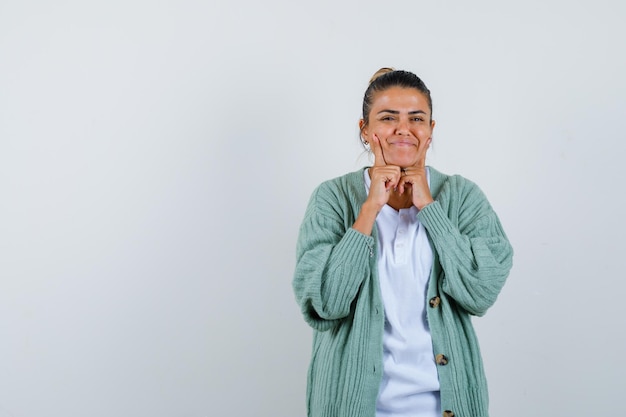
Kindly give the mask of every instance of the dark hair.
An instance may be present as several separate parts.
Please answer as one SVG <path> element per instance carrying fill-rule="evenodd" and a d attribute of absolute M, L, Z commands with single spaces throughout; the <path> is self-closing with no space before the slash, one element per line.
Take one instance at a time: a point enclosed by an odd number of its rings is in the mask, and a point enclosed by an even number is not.
<path fill-rule="evenodd" d="M 375 93 L 384 91 L 392 87 L 413 88 L 424 94 L 426 96 L 429 108 L 431 112 L 431 121 L 432 119 L 432 101 L 430 91 L 419 77 L 409 71 L 395 70 L 392 68 L 381 68 L 372 76 L 368 87 L 365 92 L 363 100 L 362 117 L 364 121 L 363 128 L 369 124 L 369 115 L 374 97 Z"/>

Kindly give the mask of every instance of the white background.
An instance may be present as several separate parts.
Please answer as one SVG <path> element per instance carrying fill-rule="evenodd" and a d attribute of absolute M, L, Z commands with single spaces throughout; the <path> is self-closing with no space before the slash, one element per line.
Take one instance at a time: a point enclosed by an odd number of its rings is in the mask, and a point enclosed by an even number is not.
<path fill-rule="evenodd" d="M 432 92 L 437 123 L 429 163 L 444 172 L 461 174 L 479 183 L 498 213 L 515 248 L 514 269 L 497 303 L 484 318 L 475 320 L 489 378 L 492 416 L 601 416 L 621 409 L 625 366 L 624 314 L 624 202 L 626 107 L 625 3 L 621 1 L 356 1 L 180 1 L 114 0 L 105 2 L 0 0 L 0 417 L 146 416 L 157 417 L 255 416 L 296 417 L 305 415 L 305 382 L 312 333 L 301 318 L 291 287 L 297 231 L 310 193 L 320 182 L 368 164 L 356 131 L 362 96 L 370 76 L 383 65 L 410 70 L 422 77 Z"/>

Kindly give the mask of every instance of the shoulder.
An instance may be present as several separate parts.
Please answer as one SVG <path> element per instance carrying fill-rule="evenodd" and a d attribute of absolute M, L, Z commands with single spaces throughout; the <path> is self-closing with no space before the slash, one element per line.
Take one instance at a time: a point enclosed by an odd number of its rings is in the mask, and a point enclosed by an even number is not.
<path fill-rule="evenodd" d="M 365 192 L 365 185 L 363 168 L 325 181 L 316 187 L 312 194 L 311 201 L 325 202 L 338 201 L 344 201 L 366 197 Z"/>
<path fill-rule="evenodd" d="M 484 195 L 476 183 L 458 174 L 449 175 L 441 172 L 432 167 L 429 167 L 431 179 L 431 191 L 434 197 L 437 199 L 441 197 L 447 197 L 473 195 L 485 197 Z"/>
<path fill-rule="evenodd" d="M 459 222 L 472 222 L 481 217 L 494 215 L 493 210 L 486 196 L 476 183 L 460 175 L 451 175 L 443 174 L 431 168 L 431 184 L 438 188 L 431 191 L 435 200 L 439 202 L 449 217 L 459 218 Z"/>
<path fill-rule="evenodd" d="M 314 189 L 310 198 L 305 214 L 305 218 L 329 219 L 350 221 L 361 206 L 367 197 L 363 169 L 362 169 L 334 178 L 324 181 Z"/>

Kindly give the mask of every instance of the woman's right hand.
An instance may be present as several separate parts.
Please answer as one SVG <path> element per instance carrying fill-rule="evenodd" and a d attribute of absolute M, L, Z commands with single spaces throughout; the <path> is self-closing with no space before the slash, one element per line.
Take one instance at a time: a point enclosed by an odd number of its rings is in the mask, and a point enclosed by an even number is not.
<path fill-rule="evenodd" d="M 401 178 L 401 169 L 397 166 L 388 166 L 385 160 L 378 136 L 375 133 L 370 140 L 370 145 L 375 158 L 374 165 L 369 169 L 369 173 L 371 181 L 368 197 L 362 206 L 358 216 L 353 226 L 354 229 L 366 235 L 370 236 L 378 214 L 384 205 L 387 204 L 391 194 L 391 190 L 397 186 Z"/>
<path fill-rule="evenodd" d="M 399 166 L 387 165 L 378 136 L 375 133 L 370 141 L 370 145 L 374 156 L 374 164 L 369 170 L 371 182 L 368 198 L 364 204 L 370 204 L 376 207 L 377 211 L 380 211 L 390 198 L 391 190 L 396 188 L 401 178 L 401 170 Z"/>

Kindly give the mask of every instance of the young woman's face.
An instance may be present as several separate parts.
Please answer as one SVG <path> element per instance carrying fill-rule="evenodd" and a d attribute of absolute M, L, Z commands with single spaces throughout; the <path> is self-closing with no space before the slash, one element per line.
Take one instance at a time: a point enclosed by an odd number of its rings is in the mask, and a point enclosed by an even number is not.
<path fill-rule="evenodd" d="M 426 96 L 418 90 L 411 88 L 393 87 L 375 94 L 371 108 L 368 125 L 364 127 L 364 121 L 361 119 L 362 137 L 371 144 L 374 133 L 379 138 L 386 164 L 404 167 L 415 166 L 424 155 L 420 155 L 418 151 L 418 144 L 431 139 L 435 123 L 431 118 L 431 113 Z"/>

